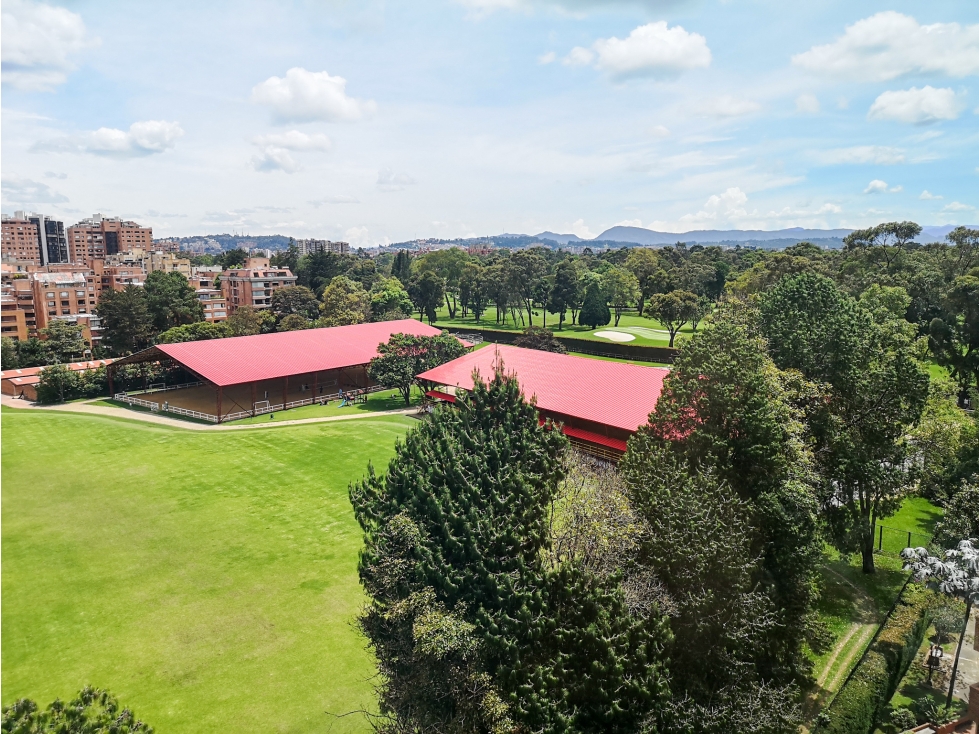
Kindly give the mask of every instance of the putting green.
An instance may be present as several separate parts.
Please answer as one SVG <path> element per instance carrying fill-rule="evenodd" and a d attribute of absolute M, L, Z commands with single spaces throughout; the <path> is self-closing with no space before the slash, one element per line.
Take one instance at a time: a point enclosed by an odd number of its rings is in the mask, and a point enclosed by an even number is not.
<path fill-rule="evenodd" d="M 243 732 L 368 731 L 369 725 L 361 714 L 337 719 L 332 715 L 373 708 L 373 664 L 353 621 L 364 600 L 355 571 L 362 539 L 347 498 L 348 483 L 364 475 L 368 460 L 383 469 L 411 419 L 394 417 L 228 432 L 187 431 L 110 417 L 3 409 L 2 582 L 2 685 L 4 705 L 26 695 L 42 703 L 71 696 L 87 683 L 109 689 L 159 732 Z"/>

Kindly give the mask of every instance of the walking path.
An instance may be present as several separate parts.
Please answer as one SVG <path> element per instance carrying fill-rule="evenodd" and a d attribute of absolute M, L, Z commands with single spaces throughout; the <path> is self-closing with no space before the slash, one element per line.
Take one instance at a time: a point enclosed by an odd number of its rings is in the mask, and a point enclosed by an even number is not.
<path fill-rule="evenodd" d="M 27 401 L 4 395 L 0 397 L 0 405 L 17 409 L 39 409 L 129 419 L 188 430 L 211 431 L 231 431 L 305 424 L 332 422 L 400 415 L 411 415 L 417 412 L 417 408 L 398 409 L 386 411 L 362 412 L 353 415 L 333 416 L 242 425 L 197 423 L 159 414 L 79 402 L 48 406 L 39 406 Z"/>

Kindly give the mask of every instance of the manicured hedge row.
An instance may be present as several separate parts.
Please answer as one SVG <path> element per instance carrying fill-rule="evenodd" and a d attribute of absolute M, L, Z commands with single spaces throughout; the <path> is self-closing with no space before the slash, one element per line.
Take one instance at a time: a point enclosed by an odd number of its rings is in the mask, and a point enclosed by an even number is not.
<path fill-rule="evenodd" d="M 894 693 L 920 647 L 931 618 L 932 595 L 920 585 L 908 583 L 866 654 L 827 710 L 829 722 L 818 727 L 817 734 L 867 734 L 873 731 L 881 712 Z"/>

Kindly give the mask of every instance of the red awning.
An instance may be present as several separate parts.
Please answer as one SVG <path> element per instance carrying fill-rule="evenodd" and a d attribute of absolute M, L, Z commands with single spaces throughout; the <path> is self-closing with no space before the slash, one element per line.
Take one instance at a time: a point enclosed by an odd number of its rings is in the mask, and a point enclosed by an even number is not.
<path fill-rule="evenodd" d="M 443 400 L 452 403 L 456 402 L 456 397 L 452 395 L 440 391 L 434 390 L 430 390 L 425 393 L 426 396 L 434 399 Z"/>

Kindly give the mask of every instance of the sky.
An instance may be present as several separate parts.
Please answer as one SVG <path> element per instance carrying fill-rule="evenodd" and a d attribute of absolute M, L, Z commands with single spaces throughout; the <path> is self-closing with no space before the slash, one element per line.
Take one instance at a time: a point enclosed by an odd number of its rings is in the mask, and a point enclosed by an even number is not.
<path fill-rule="evenodd" d="M 671 232 L 705 229 L 853 228 L 906 218 L 927 226 L 979 222 L 979 3 L 960 0 L 823 0 L 809 4 L 770 0 L 461 0 L 398 2 L 293 1 L 2 1 L 2 73 L 2 210 L 39 210 L 73 223 L 96 212 L 152 226 L 156 237 L 232 232 L 344 239 L 359 247 L 407 240 L 553 231 L 589 238 L 618 223 Z"/>

